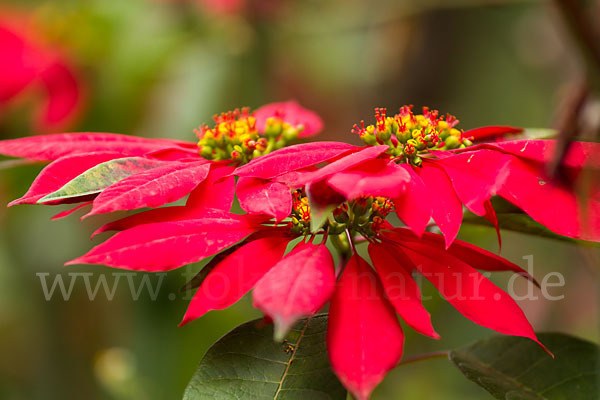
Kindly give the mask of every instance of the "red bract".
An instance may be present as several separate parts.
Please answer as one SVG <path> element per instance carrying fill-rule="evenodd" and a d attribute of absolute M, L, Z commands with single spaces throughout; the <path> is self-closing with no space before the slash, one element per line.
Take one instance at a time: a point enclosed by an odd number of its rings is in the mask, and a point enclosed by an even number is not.
<path fill-rule="evenodd" d="M 63 129 L 72 124 L 81 110 L 84 96 L 81 83 L 67 58 L 57 48 L 49 46 L 40 39 L 41 35 L 37 31 L 37 27 L 32 24 L 29 17 L 12 12 L 0 11 L 0 55 L 3 63 L 0 69 L 0 114 L 5 114 L 6 107 L 28 96 L 38 97 L 35 115 L 32 119 L 34 128 L 38 132 L 48 132 Z"/>
<path fill-rule="evenodd" d="M 346 388 L 359 400 L 367 399 L 389 370 L 396 366 L 402 355 L 404 339 L 403 333 L 392 306 L 386 298 L 380 281 L 368 264 L 356 254 L 351 258 L 338 282 L 330 307 L 327 337 L 329 355 L 333 369 Z"/>
<path fill-rule="evenodd" d="M 332 256 L 326 246 L 300 243 L 296 248 L 270 269 L 258 283 L 253 293 L 254 306 L 260 309 L 275 322 L 276 328 L 275 336 L 281 340 L 297 320 L 302 317 L 311 315 L 317 312 L 329 299 L 334 290 L 335 284 L 334 262 Z"/>

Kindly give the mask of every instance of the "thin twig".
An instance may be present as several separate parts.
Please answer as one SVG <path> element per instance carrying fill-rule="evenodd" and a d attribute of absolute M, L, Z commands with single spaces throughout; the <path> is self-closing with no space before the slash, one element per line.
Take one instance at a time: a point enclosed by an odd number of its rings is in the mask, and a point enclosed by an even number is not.
<path fill-rule="evenodd" d="M 440 358 L 448 358 L 451 350 L 446 350 L 442 351 L 421 354 L 410 357 L 408 357 L 401 361 L 398 365 L 404 365 L 421 361 L 426 360 Z"/>

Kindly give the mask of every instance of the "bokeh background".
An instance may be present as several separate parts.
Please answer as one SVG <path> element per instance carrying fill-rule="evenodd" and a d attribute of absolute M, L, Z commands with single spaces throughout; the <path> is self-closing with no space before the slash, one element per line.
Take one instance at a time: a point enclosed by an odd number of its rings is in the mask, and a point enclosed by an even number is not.
<path fill-rule="evenodd" d="M 18 33 L 41 61 L 33 63 L 42 70 L 43 80 L 29 82 L 17 97 L 9 89 L 0 95 L 0 137 L 8 138 L 62 131 L 95 131 L 194 140 L 193 129 L 221 111 L 293 98 L 323 116 L 326 128 L 319 139 L 359 142 L 349 131 L 355 122 L 371 119 L 373 107 L 428 106 L 457 115 L 464 129 L 493 124 L 548 128 L 555 124 L 568 89 L 582 74 L 582 64 L 556 10 L 548 0 L 415 0 L 411 1 L 323 0 L 67 0 L 45 1 L 0 2 L 0 28 Z M 47 275 L 49 285 L 58 274 L 69 284 L 68 272 L 87 273 L 93 287 L 103 275 L 111 287 L 115 270 L 98 266 L 62 267 L 64 262 L 84 253 L 94 244 L 87 238 L 105 220 L 98 216 L 80 223 L 77 215 L 51 222 L 50 218 L 62 208 L 21 206 L 0 211 L 0 399 L 178 399 L 208 346 L 238 324 L 260 316 L 247 297 L 228 310 L 212 313 L 185 327 L 177 328 L 190 298 L 178 290 L 200 265 L 169 273 L 163 278 L 140 273 L 130 278 L 136 289 L 147 279 L 154 287 L 162 282 L 156 298 L 144 289 L 135 301 L 126 278 L 122 278 L 111 301 L 102 290 L 90 301 L 82 275 L 75 280 L 69 301 L 56 294 L 46 302 L 39 273 Z M 504 231 L 502 255 L 525 268 L 529 255 L 538 281 L 555 270 L 565 277 L 565 286 L 549 288 L 550 295 L 565 297 L 557 302 L 544 299 L 519 301 L 537 331 L 566 332 L 599 342 L 598 250 Z M 486 399 L 490 395 L 464 378 L 447 360 L 437 359 L 395 368 L 374 393 L 374 399 Z M 425 303 L 443 340 L 434 342 L 407 329 L 406 355 L 459 347 L 493 333 L 464 319 L 424 283 L 424 294 L 434 297 Z M 5 162 L 0 173 L 0 204 L 23 195 L 41 165 L 20 165 L 9 168 Z M 490 228 L 464 226 L 460 237 L 497 252 L 495 233 Z M 6 41 L 0 45 L 2 85 L 18 84 L 7 73 L 20 67 Z M 511 275 L 499 273 L 493 280 L 505 286 Z M 526 293 L 527 284 L 517 280 L 516 293 Z"/>

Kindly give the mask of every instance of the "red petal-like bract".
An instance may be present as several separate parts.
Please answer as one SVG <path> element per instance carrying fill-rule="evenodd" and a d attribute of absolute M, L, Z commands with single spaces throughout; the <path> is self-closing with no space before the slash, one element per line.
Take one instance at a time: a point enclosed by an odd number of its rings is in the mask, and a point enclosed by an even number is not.
<path fill-rule="evenodd" d="M 245 294 L 254 287 L 258 280 L 281 259 L 291 238 L 286 236 L 269 236 L 250 241 L 226 257 L 207 275 L 191 301 L 181 324 L 185 324 L 200 317 L 210 310 L 223 309 L 228 307 L 236 302 Z"/>
<path fill-rule="evenodd" d="M 236 187 L 236 192 L 241 208 L 249 214 L 260 214 L 267 215 L 274 218 L 279 222 L 289 216 L 292 210 L 292 198 L 290 188 L 285 184 L 256 178 L 240 177 Z"/>
<path fill-rule="evenodd" d="M 421 303 L 421 294 L 419 288 L 409 272 L 412 271 L 411 264 L 405 262 L 406 266 L 402 265 L 402 253 L 394 251 L 391 246 L 383 244 L 371 243 L 368 248 L 369 254 L 376 270 L 383 284 L 387 297 L 395 308 L 397 313 L 414 329 L 423 334 L 437 339 L 441 338 L 435 331 L 431 323 L 431 319 L 430 315 Z"/>
<path fill-rule="evenodd" d="M 541 163 L 546 163 L 552 161 L 555 156 L 556 140 L 516 140 L 476 146 L 484 148 L 499 149 L 504 152 L 514 155 L 518 157 Z M 569 148 L 562 161 L 562 165 L 569 168 L 579 169 L 586 167 L 596 169 L 600 169 L 600 144 L 592 142 L 578 142 L 574 141 L 569 144 Z"/>
<path fill-rule="evenodd" d="M 433 199 L 430 198 L 426 187 L 423 181 L 418 174 L 414 171 L 413 167 L 407 164 L 400 164 L 399 167 L 404 168 L 411 178 L 406 184 L 406 190 L 401 196 L 394 199 L 395 207 L 396 212 L 399 218 L 419 236 L 424 232 L 431 218 L 433 211 Z"/>
<path fill-rule="evenodd" d="M 498 219 L 495 210 L 492 205 L 491 200 L 487 200 L 484 204 L 485 214 L 482 216 L 493 225 L 496 231 L 499 247 L 499 253 L 502 247 L 502 242 L 500 229 Z"/>
<path fill-rule="evenodd" d="M 388 146 L 372 146 L 363 148 L 346 156 L 336 160 L 325 166 L 311 173 L 305 174 L 298 183 L 305 184 L 317 182 L 329 177 L 334 174 L 351 168 L 367 161 L 375 159 L 381 154 L 387 150 Z"/>
<path fill-rule="evenodd" d="M 200 219 L 204 217 L 218 217 L 223 215 L 223 211 L 230 211 L 224 210 L 205 208 L 198 208 L 187 206 L 176 206 L 164 207 L 141 212 L 107 223 L 92 234 L 92 238 L 101 233 L 109 231 L 122 231 L 140 225 L 162 222 L 190 220 L 195 219 Z"/>
<path fill-rule="evenodd" d="M 40 161 L 52 161 L 64 156 L 84 153 L 104 151 L 112 151 L 121 153 L 121 157 L 130 156 L 141 156 L 154 151 L 180 145 L 185 147 L 189 143 L 163 139 L 150 139 L 110 133 L 63 133 L 59 134 L 44 135 L 0 141 L 0 154 Z"/>
<path fill-rule="evenodd" d="M 511 271 L 524 277 L 537 285 L 535 279 L 526 271 L 517 265 L 493 253 L 466 242 L 459 240 L 455 240 L 450 247 L 444 251 L 475 268 L 486 271 Z M 434 249 L 443 251 L 445 247 L 445 240 L 441 235 L 429 232 L 426 232 L 420 237 L 410 230 L 405 228 L 395 228 L 390 232 L 383 232 L 383 236 L 391 239 L 401 244 L 408 242 L 407 246 L 410 247 L 413 243 L 416 245 L 426 245 Z"/>
<path fill-rule="evenodd" d="M 377 276 L 370 266 L 359 255 L 354 255 L 347 264 L 338 282 L 330 304 L 327 338 L 327 345 L 332 368 L 345 387 L 359 400 L 367 399 L 389 370 L 396 366 L 402 355 L 404 336 L 393 307 L 385 297 L 384 290 Z"/>
<path fill-rule="evenodd" d="M 504 334 L 527 337 L 539 343 L 533 329 L 522 311 L 513 299 L 472 267 L 445 251 L 436 249 L 426 245 L 411 243 L 410 246 L 402 246 L 402 250 L 412 261 L 417 270 L 437 288 L 445 299 L 467 318 L 478 324 Z"/>
<path fill-rule="evenodd" d="M 233 202 L 235 190 L 235 178 L 232 176 L 227 176 L 233 171 L 233 167 L 225 166 L 221 166 L 215 167 L 213 164 L 207 178 L 198 185 L 190 194 L 185 206 L 178 206 L 166 207 L 142 212 L 109 223 L 103 226 L 94 233 L 92 237 L 100 233 L 108 231 L 121 231 L 139 225 L 157 222 L 165 222 L 177 220 L 196 219 L 214 212 L 212 210 L 221 211 L 230 211 Z"/>
<path fill-rule="evenodd" d="M 264 275 L 257 284 L 253 292 L 253 302 L 255 307 L 261 310 L 275 322 L 275 338 L 282 338 L 299 318 L 312 315 L 317 311 L 330 299 L 335 287 L 335 266 L 331 254 L 325 245 L 314 245 L 310 243 L 300 243 L 287 255 Z"/>
<path fill-rule="evenodd" d="M 256 121 L 256 125 L 259 132 L 264 132 L 267 119 L 271 117 L 277 117 L 289 124 L 295 127 L 302 125 L 304 128 L 299 134 L 299 138 L 313 136 L 321 131 L 323 127 L 323 123 L 320 117 L 314 112 L 306 109 L 301 106 L 295 101 L 291 101 L 268 104 L 258 108 L 254 114 Z"/>
<path fill-rule="evenodd" d="M 178 200 L 189 193 L 202 181 L 206 178 L 210 169 L 210 164 L 204 161 L 190 163 L 174 162 L 143 172 L 132 175 L 114 184 L 101 192 L 94 201 L 92 210 L 87 216 L 121 210 L 131 210 L 146 207 L 158 207 Z"/>
<path fill-rule="evenodd" d="M 419 175 L 427 188 L 429 200 L 432 205 L 432 217 L 440 229 L 444 236 L 447 248 L 453 242 L 457 235 L 462 221 L 463 213 L 462 204 L 457 196 L 450 180 L 448 176 L 442 168 L 433 163 L 424 162 L 422 167 L 419 171 Z"/>
<path fill-rule="evenodd" d="M 519 207 L 535 220 L 554 232 L 566 236 L 579 239 L 594 241 L 600 241 L 600 188 L 597 181 L 593 181 L 587 199 L 578 199 L 575 193 L 548 179 L 538 164 L 528 163 L 520 159 L 512 158 L 510 169 L 510 176 L 499 194 Z"/>
<path fill-rule="evenodd" d="M 113 267 L 133 270 L 156 271 L 167 271 L 208 257 L 241 240 L 252 233 L 256 228 L 242 217 L 225 212 L 218 213 L 215 209 L 210 216 L 204 216 L 199 219 L 163 222 L 140 225 L 118 233 L 103 243 L 95 247 L 85 255 L 67 263 L 67 265 L 78 264 L 101 264 Z"/>
<path fill-rule="evenodd" d="M 328 184 L 340 193 L 344 194 L 347 199 L 354 199 L 363 196 L 380 196 L 390 198 L 397 198 L 405 189 L 405 185 L 412 178 L 405 169 L 388 160 L 380 159 L 373 159 L 365 162 L 349 170 L 336 173 L 327 180 Z"/>
<path fill-rule="evenodd" d="M 510 126 L 483 126 L 485 127 L 476 128 L 468 130 L 463 132 L 462 136 L 465 138 L 469 138 L 475 141 L 496 138 L 500 138 L 505 135 L 510 134 L 514 134 L 522 132 L 523 128 L 514 127 Z"/>
<path fill-rule="evenodd" d="M 47 166 L 40 172 L 33 182 L 29 189 L 22 197 L 11 202 L 9 206 L 20 204 L 34 204 L 43 197 L 57 190 L 77 176 L 100 163 L 115 159 L 122 157 L 120 152 L 93 152 L 66 156 L 58 159 Z M 0 142 L 0 147 L 2 146 L 2 142 Z"/>
<path fill-rule="evenodd" d="M 233 171 L 235 167 L 225 166 L 215 166 L 214 163 L 207 178 L 196 187 L 190 194 L 185 206 L 196 209 L 216 209 L 226 211 L 230 211 L 235 195 L 235 176 L 229 176 Z"/>
<path fill-rule="evenodd" d="M 361 148 L 340 142 L 312 142 L 283 148 L 272 153 L 254 159 L 249 163 L 240 167 L 235 170 L 234 174 L 241 177 L 252 177 L 266 179 L 272 178 L 288 172 L 294 171 L 309 167 L 329 160 L 339 156 L 344 153 L 361 150 Z"/>
<path fill-rule="evenodd" d="M 486 150 L 479 150 L 479 151 L 457 154 L 438 160 L 433 160 L 437 166 L 441 166 L 444 170 L 450 179 L 458 197 L 465 207 L 474 213 L 481 216 L 486 214 L 485 204 L 502 186 L 509 174 L 509 164 L 511 157 L 498 151 Z"/>

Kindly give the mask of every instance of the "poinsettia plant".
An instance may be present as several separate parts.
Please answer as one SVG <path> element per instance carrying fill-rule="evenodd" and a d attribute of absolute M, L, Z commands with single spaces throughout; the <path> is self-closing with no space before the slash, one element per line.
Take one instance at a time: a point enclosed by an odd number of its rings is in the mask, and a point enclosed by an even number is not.
<path fill-rule="evenodd" d="M 243 109 L 216 115 L 212 126 L 202 125 L 196 131 L 198 142 L 152 139 L 105 133 L 58 134 L 0 141 L 0 154 L 37 161 L 49 161 L 24 195 L 10 204 L 78 204 L 55 217 L 64 217 L 83 206 L 91 208 L 83 218 L 97 214 L 152 208 L 105 224 L 94 233 L 118 232 L 70 264 L 99 264 L 121 269 L 162 272 L 213 257 L 185 289 L 196 290 L 182 321 L 182 326 L 213 310 L 228 308 L 252 290 L 253 305 L 265 314 L 262 324 L 238 329 L 271 330 L 275 342 L 285 344 L 283 351 L 257 339 L 243 345 L 252 357 L 282 364 L 281 381 L 270 380 L 266 364 L 252 366 L 253 379 L 221 370 L 237 368 L 218 356 L 219 342 L 209 352 L 185 396 L 225 396 L 226 390 L 214 383 L 220 379 L 237 381 L 234 392 L 256 395 L 262 389 L 277 399 L 286 390 L 312 391 L 334 398 L 345 395 L 341 385 L 358 399 L 367 399 L 385 375 L 401 361 L 405 337 L 398 316 L 412 329 L 434 339 L 440 339 L 424 306 L 415 275 L 423 276 L 465 317 L 496 332 L 523 338 L 548 353 L 550 361 L 557 349 L 539 337 L 514 299 L 480 272 L 512 271 L 537 284 L 534 278 L 519 266 L 491 252 L 456 238 L 467 211 L 494 224 L 500 240 L 500 223 L 491 199 L 500 196 L 557 235 L 594 242 L 600 241 L 600 184 L 581 177 L 600 168 L 600 144 L 574 141 L 561 164 L 572 185 L 549 177 L 545 167 L 554 154 L 555 141 L 521 138 L 522 128 L 494 126 L 462 131 L 456 118 L 424 107 L 422 114 L 405 105 L 395 115 L 377 107 L 373 124 L 359 123 L 352 130 L 365 145 L 356 146 L 341 142 L 301 142 L 323 130 L 320 116 L 292 101 L 266 105 L 253 112 Z M 306 356 L 309 339 L 326 347 L 329 362 L 322 365 L 317 353 Z M 316 378 L 308 371 L 312 365 L 334 373 Z M 300 369 L 296 383 L 284 381 L 290 369 Z M 263 389 L 250 386 L 246 381 L 264 383 Z M 170 205 L 186 197 L 185 205 Z M 328 316 L 314 314 L 325 308 Z"/>

